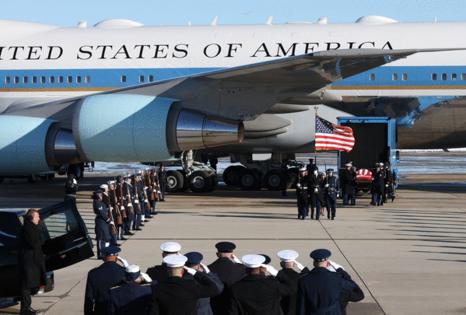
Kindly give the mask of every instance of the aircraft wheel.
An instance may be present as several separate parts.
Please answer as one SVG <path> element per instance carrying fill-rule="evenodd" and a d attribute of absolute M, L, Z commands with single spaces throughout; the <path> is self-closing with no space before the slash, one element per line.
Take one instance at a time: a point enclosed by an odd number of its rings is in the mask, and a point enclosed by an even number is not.
<path fill-rule="evenodd" d="M 176 192 L 182 190 L 184 186 L 184 177 L 182 173 L 178 171 L 167 171 L 167 191 L 170 192 Z"/>
<path fill-rule="evenodd" d="M 268 190 L 277 191 L 282 189 L 283 187 L 284 178 L 283 173 L 277 170 L 271 170 L 265 175 L 264 180 L 264 185 Z"/>
<path fill-rule="evenodd" d="M 253 190 L 260 189 L 261 187 L 261 176 L 260 171 L 247 169 L 246 168 L 241 171 L 240 185 L 243 190 Z"/>
<path fill-rule="evenodd" d="M 223 180 L 226 185 L 233 186 L 237 186 L 240 184 L 241 172 L 244 168 L 243 166 L 235 165 L 236 166 L 231 166 L 225 169 L 223 173 Z"/>
<path fill-rule="evenodd" d="M 201 171 L 194 171 L 189 178 L 189 186 L 192 192 L 198 193 L 211 192 L 213 188 L 213 182 L 211 178 L 205 172 Z"/>

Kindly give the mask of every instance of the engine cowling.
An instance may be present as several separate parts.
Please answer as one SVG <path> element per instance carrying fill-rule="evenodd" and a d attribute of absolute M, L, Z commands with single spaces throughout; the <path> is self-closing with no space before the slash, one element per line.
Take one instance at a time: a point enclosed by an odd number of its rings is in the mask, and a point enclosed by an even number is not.
<path fill-rule="evenodd" d="M 87 97 L 76 103 L 71 130 L 61 128 L 58 122 L 45 118 L 0 115 L 0 176 L 10 176 L 34 174 L 49 171 L 60 165 L 90 161 L 126 162 L 135 161 L 161 161 L 169 159 L 174 153 L 192 149 L 202 149 L 241 142 L 243 138 L 243 123 L 212 117 L 193 111 L 184 110 L 172 99 L 138 95 L 108 94 Z"/>

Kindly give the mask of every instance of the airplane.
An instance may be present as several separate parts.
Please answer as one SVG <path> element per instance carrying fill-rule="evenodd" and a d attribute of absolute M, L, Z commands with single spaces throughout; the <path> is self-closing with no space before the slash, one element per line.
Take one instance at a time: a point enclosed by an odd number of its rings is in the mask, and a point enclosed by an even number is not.
<path fill-rule="evenodd" d="M 308 105 L 324 104 L 351 114 L 365 113 L 389 115 L 408 125 L 434 105 L 456 102 L 466 93 L 466 56 L 462 50 L 466 45 L 462 35 L 466 29 L 466 23 L 402 23 L 383 17 L 364 17 L 351 24 L 302 23 L 251 25 L 169 26 L 146 26 L 130 20 L 106 20 L 88 28 L 84 22 L 73 28 L 5 20 L 0 21 L 0 177 L 39 173 L 56 170 L 60 167 L 90 161 L 163 161 L 184 150 L 204 150 L 223 146 L 237 152 L 289 152 L 312 151 L 314 126 Z M 465 134 L 465 125 L 447 125 L 447 133 Z M 455 139 L 455 145 L 464 145 L 463 139 Z"/>

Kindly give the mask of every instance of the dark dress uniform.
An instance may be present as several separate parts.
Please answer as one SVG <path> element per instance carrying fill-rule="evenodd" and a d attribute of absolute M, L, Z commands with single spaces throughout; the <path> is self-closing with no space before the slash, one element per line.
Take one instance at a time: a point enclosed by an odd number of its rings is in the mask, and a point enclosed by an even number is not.
<path fill-rule="evenodd" d="M 102 265 L 89 271 L 87 279 L 85 296 L 84 311 L 85 314 L 107 314 L 107 309 L 109 301 L 109 290 L 113 287 L 121 283 L 125 278 L 125 269 L 115 262 L 108 261 L 103 263 Z"/>
<path fill-rule="evenodd" d="M 159 181 L 160 192 L 161 196 L 161 201 L 164 201 L 165 197 L 166 188 L 167 180 L 167 175 L 165 169 L 161 170 L 160 167 L 157 173 Z"/>
<path fill-rule="evenodd" d="M 290 294 L 281 298 L 280 304 L 284 315 L 296 315 L 297 291 L 299 279 L 304 275 L 301 273 L 299 273 L 292 269 L 286 268 L 279 271 L 277 275 L 277 279 L 282 282 L 290 281 Z"/>
<path fill-rule="evenodd" d="M 168 271 L 168 267 L 164 264 L 160 264 L 162 265 L 158 265 L 148 268 L 146 272 L 153 281 L 156 282 L 160 283 L 166 281 L 169 277 Z"/>
<path fill-rule="evenodd" d="M 222 315 L 227 314 L 230 307 L 231 297 L 231 289 L 232 285 L 239 281 L 246 276 L 246 269 L 242 264 L 238 264 L 234 262 L 227 258 L 219 258 L 208 266 L 211 272 L 216 273 L 225 286 L 221 294 L 210 299 L 212 308 L 214 314 L 218 315 Z"/>
<path fill-rule="evenodd" d="M 276 277 L 268 277 L 264 275 L 248 275 L 232 286 L 232 301 L 229 314 L 234 315 L 244 314 L 253 315 L 280 315 L 282 314 L 280 302 L 281 297 L 292 294 L 292 285 L 287 277 L 281 277 L 287 283 L 281 283 Z"/>
<path fill-rule="evenodd" d="M 356 186 L 356 174 L 353 170 L 352 167 L 350 170 L 346 169 L 342 170 L 341 173 L 341 177 L 340 182 L 342 186 L 343 202 L 344 205 L 348 205 L 350 203 L 351 205 L 355 205 L 356 199 L 355 201 L 356 190 L 355 192 Z"/>
<path fill-rule="evenodd" d="M 201 272 L 197 272 L 193 278 L 168 277 L 166 281 L 158 283 L 153 286 L 152 300 L 149 314 L 156 315 L 197 315 L 197 304 L 199 299 L 213 296 L 219 294 L 220 292 L 216 284 L 205 274 Z"/>
<path fill-rule="evenodd" d="M 361 301 L 364 297 L 363 292 L 344 270 L 340 268 L 336 272 L 332 272 L 322 267 L 316 267 L 305 276 L 299 280 L 298 289 L 297 315 L 340 315 L 345 314 L 344 308 L 349 301 Z"/>
<path fill-rule="evenodd" d="M 335 176 L 331 175 L 333 176 L 327 176 L 324 181 L 325 197 L 326 201 L 327 215 L 328 218 L 333 220 L 335 218 L 336 214 L 336 210 L 337 192 L 339 188 L 338 186 L 339 186 L 338 180 Z"/>
<path fill-rule="evenodd" d="M 78 183 L 74 176 L 68 176 L 68 177 L 65 183 L 65 195 L 64 200 L 71 200 L 76 201 L 76 196 L 78 189 Z"/>
<path fill-rule="evenodd" d="M 377 205 L 378 206 L 383 205 L 383 201 L 382 198 L 384 191 L 384 174 L 383 170 L 377 169 L 373 172 L 372 186 L 371 188 L 372 196 L 372 200 L 371 204 L 373 205 Z"/>
<path fill-rule="evenodd" d="M 303 176 L 300 175 L 298 178 L 298 182 L 296 188 L 297 199 L 298 215 L 298 219 L 300 219 L 304 220 L 306 216 L 308 216 L 309 212 L 309 208 L 308 187 L 308 177 L 307 175 Z"/>
<path fill-rule="evenodd" d="M 148 314 L 152 294 L 152 290 L 150 284 L 144 284 L 142 285 L 134 283 L 125 283 L 117 287 L 111 288 L 109 295 L 110 295 L 107 310 L 107 314 L 116 315 Z"/>
<path fill-rule="evenodd" d="M 309 175 L 308 176 L 308 183 L 310 202 L 309 202 L 311 210 L 311 219 L 315 218 L 314 217 L 314 213 L 317 207 L 318 200 L 321 189 L 319 179 L 315 174 L 311 174 Z M 319 216 L 316 212 L 316 218 L 318 219 Z"/>
<path fill-rule="evenodd" d="M 45 261 L 42 249 L 43 241 L 41 237 L 40 222 L 37 226 L 26 217 L 24 224 L 19 233 L 19 247 L 18 258 L 21 286 L 21 309 L 22 313 L 26 313 L 31 306 L 31 294 L 35 294 L 41 284 L 45 284 Z"/>
<path fill-rule="evenodd" d="M 105 243 L 109 243 L 112 239 L 112 236 L 110 232 L 110 226 L 109 224 L 111 220 L 108 216 L 108 209 L 105 203 L 101 200 L 93 200 L 93 208 L 96 215 L 95 222 L 95 231 L 97 244 L 98 256 L 99 259 L 102 255 L 102 250 L 105 246 Z"/>

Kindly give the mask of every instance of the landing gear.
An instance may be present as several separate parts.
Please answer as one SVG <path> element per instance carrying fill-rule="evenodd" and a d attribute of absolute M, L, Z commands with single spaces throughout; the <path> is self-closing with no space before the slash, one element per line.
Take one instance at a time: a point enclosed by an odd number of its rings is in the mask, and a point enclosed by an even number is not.
<path fill-rule="evenodd" d="M 281 171 L 277 170 L 271 170 L 265 175 L 264 180 L 264 185 L 268 190 L 277 191 L 282 189 L 284 185 L 285 177 L 283 173 Z"/>
<path fill-rule="evenodd" d="M 216 185 L 216 180 L 215 175 L 210 175 L 206 172 L 202 171 L 195 171 L 190 175 L 189 180 L 189 187 L 193 192 L 197 193 L 201 193 L 212 192 Z"/>
<path fill-rule="evenodd" d="M 178 171 L 167 171 L 167 191 L 170 192 L 177 192 L 182 191 L 185 186 L 185 181 L 184 177 L 182 173 Z"/>
<path fill-rule="evenodd" d="M 244 190 L 257 190 L 261 188 L 261 172 L 256 169 L 251 169 L 243 168 L 240 173 L 240 187 Z"/>
<path fill-rule="evenodd" d="M 228 167 L 224 171 L 223 176 L 223 180 L 226 185 L 235 186 L 239 186 L 239 185 L 241 178 L 241 171 L 246 168 L 245 167 L 240 165 L 236 165 Z"/>

